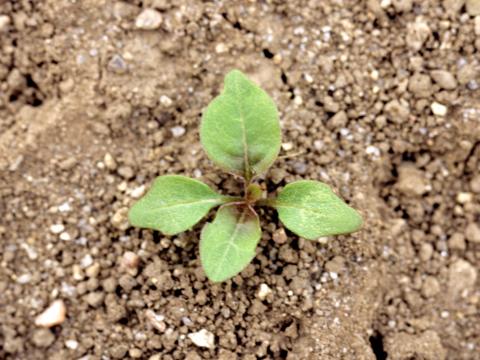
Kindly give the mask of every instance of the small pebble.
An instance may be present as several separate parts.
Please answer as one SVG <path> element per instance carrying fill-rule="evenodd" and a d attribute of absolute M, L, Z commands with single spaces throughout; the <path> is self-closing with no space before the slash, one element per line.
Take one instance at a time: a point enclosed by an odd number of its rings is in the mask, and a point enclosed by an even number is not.
<path fill-rule="evenodd" d="M 76 340 L 66 340 L 65 343 L 65 345 L 68 349 L 75 350 L 78 348 L 79 344 Z"/>
<path fill-rule="evenodd" d="M 214 334 L 205 329 L 201 329 L 200 331 L 188 334 L 188 337 L 196 346 L 211 349 L 215 348 L 214 347 Z"/>
<path fill-rule="evenodd" d="M 474 196 L 470 193 L 466 192 L 460 192 L 459 194 L 458 192 L 456 199 L 458 203 L 463 204 L 469 203 L 472 201 L 473 197 Z"/>
<path fill-rule="evenodd" d="M 65 228 L 63 224 L 55 224 L 51 226 L 50 227 L 50 231 L 54 234 L 59 234 L 64 231 Z"/>
<path fill-rule="evenodd" d="M 275 230 L 272 236 L 273 240 L 278 244 L 284 244 L 287 240 L 287 236 L 285 231 L 284 228 L 280 228 L 276 230 Z"/>
<path fill-rule="evenodd" d="M 133 349 L 130 349 L 128 353 L 129 353 L 130 357 L 136 359 L 141 358 L 143 354 L 143 351 L 141 349 L 135 348 L 131 348 Z"/>
<path fill-rule="evenodd" d="M 164 106 L 165 107 L 170 107 L 173 103 L 174 102 L 170 99 L 171 98 L 165 95 L 161 95 L 163 96 L 160 96 L 160 104 Z"/>
<path fill-rule="evenodd" d="M 421 290 L 423 296 L 427 298 L 430 298 L 436 295 L 440 292 L 440 285 L 438 281 L 435 277 L 431 276 L 427 276 L 423 283 Z"/>
<path fill-rule="evenodd" d="M 411 49 L 416 51 L 421 50 L 425 42 L 430 35 L 431 31 L 427 23 L 423 17 L 417 17 L 415 22 L 410 22 L 412 23 L 407 24 L 407 31 L 406 40 L 407 44 Z"/>
<path fill-rule="evenodd" d="M 295 161 L 292 165 L 294 172 L 299 175 L 304 175 L 307 171 L 308 167 L 307 167 L 306 163 L 299 161 Z"/>
<path fill-rule="evenodd" d="M 259 291 L 258 289 L 257 295 L 259 299 L 264 300 L 266 299 L 268 295 L 272 294 L 272 290 L 271 289 L 267 284 L 263 283 L 261 285 L 260 283 Z"/>
<path fill-rule="evenodd" d="M 465 236 L 467 240 L 468 241 L 474 243 L 480 243 L 480 227 L 477 223 L 473 222 L 472 222 L 467 225 L 467 226 L 465 230 Z"/>
<path fill-rule="evenodd" d="M 147 8 L 142 11 L 137 17 L 135 21 L 135 26 L 139 29 L 147 30 L 151 30 L 158 29 L 162 22 L 162 15 L 157 11 L 153 9 Z"/>
<path fill-rule="evenodd" d="M 82 268 L 86 268 L 93 264 L 93 259 L 91 255 L 89 254 L 87 254 L 81 259 L 80 264 Z"/>
<path fill-rule="evenodd" d="M 479 15 L 475 17 L 474 24 L 474 29 L 475 35 L 480 36 L 480 15 Z"/>
<path fill-rule="evenodd" d="M 140 199 L 138 198 L 142 197 L 145 192 L 145 185 L 142 185 L 134 189 L 130 192 L 130 196 L 135 199 Z"/>
<path fill-rule="evenodd" d="M 397 183 L 395 185 L 399 191 L 406 195 L 415 196 L 420 196 L 429 191 L 430 187 L 429 183 L 425 176 L 424 172 L 418 169 L 414 166 L 410 164 L 402 164 L 398 169 L 399 174 Z"/>
<path fill-rule="evenodd" d="M 22 274 L 21 276 L 17 277 L 17 283 L 22 284 L 26 284 L 30 282 L 32 277 L 31 274 L 25 273 L 27 274 Z"/>
<path fill-rule="evenodd" d="M 124 207 L 123 207 L 119 209 L 118 209 L 112 217 L 111 220 L 112 225 L 118 229 L 124 231 L 122 230 L 126 230 L 129 226 L 129 224 L 127 216 L 128 212 L 128 208 Z"/>
<path fill-rule="evenodd" d="M 55 300 L 50 306 L 35 318 L 35 325 L 48 328 L 53 326 L 58 325 L 64 322 L 66 315 L 66 308 L 64 302 L 61 300 Z"/>
<path fill-rule="evenodd" d="M 58 206 L 58 211 L 63 213 L 71 211 L 71 206 L 69 202 L 67 202 L 69 201 L 65 202 Z"/>
<path fill-rule="evenodd" d="M 90 278 L 94 278 L 98 277 L 100 270 L 100 264 L 98 263 L 94 263 L 85 270 L 86 275 Z"/>
<path fill-rule="evenodd" d="M 127 65 L 125 61 L 121 55 L 117 54 L 116 54 L 112 56 L 107 65 L 107 69 L 112 72 L 115 73 L 120 74 L 125 73 L 127 69 Z"/>
<path fill-rule="evenodd" d="M 165 317 L 162 315 L 156 314 L 154 311 L 150 310 L 146 310 L 145 312 L 145 316 L 151 325 L 160 332 L 163 333 L 166 329 L 166 325 L 164 321 Z"/>
<path fill-rule="evenodd" d="M 106 153 L 104 157 L 104 163 L 108 170 L 112 170 L 112 171 L 116 170 L 117 166 L 115 159 L 113 157 L 110 153 Z"/>
<path fill-rule="evenodd" d="M 456 232 L 451 235 L 447 242 L 449 249 L 456 250 L 464 250 L 466 247 L 465 237 L 462 233 Z"/>
<path fill-rule="evenodd" d="M 476 193 L 480 193 L 480 174 L 478 175 L 477 175 L 471 180 L 469 184 L 470 184 L 470 188 L 472 192 Z"/>
<path fill-rule="evenodd" d="M 170 129 L 171 132 L 174 137 L 179 137 L 185 134 L 186 130 L 184 127 L 180 126 L 175 126 Z"/>
<path fill-rule="evenodd" d="M 466 7 L 467 13 L 471 16 L 479 16 L 480 14 L 480 0 L 466 0 Z"/>
<path fill-rule="evenodd" d="M 457 259 L 449 268 L 448 281 L 448 291 L 450 296 L 454 298 L 460 295 L 473 289 L 477 279 L 477 271 L 474 266 L 465 260 L 461 259 Z"/>
<path fill-rule="evenodd" d="M 33 333 L 32 340 L 33 344 L 38 347 L 42 348 L 46 348 L 50 346 L 55 341 L 55 337 L 50 330 L 46 329 L 38 329 Z"/>
<path fill-rule="evenodd" d="M 85 296 L 85 301 L 91 306 L 95 308 L 99 306 L 103 303 L 104 297 L 104 293 L 100 292 L 91 292 Z"/>
<path fill-rule="evenodd" d="M 69 170 L 75 167 L 77 163 L 77 161 L 73 156 L 62 161 L 58 164 L 61 169 L 65 170 Z"/>
<path fill-rule="evenodd" d="M 447 71 L 443 70 L 434 70 L 431 72 L 431 76 L 434 81 L 444 89 L 448 90 L 452 90 L 456 88 L 457 86 L 457 82 L 454 75 L 451 73 Z"/>
<path fill-rule="evenodd" d="M 6 15 L 0 15 L 0 32 L 2 32 L 6 31 L 10 23 L 10 18 Z"/>
<path fill-rule="evenodd" d="M 448 108 L 444 105 L 437 102 L 433 102 L 431 105 L 432 112 L 436 115 L 439 116 L 444 116 L 447 114 Z"/>
<path fill-rule="evenodd" d="M 433 250 L 433 246 L 429 243 L 422 243 L 421 247 L 420 248 L 419 256 L 422 261 L 426 262 L 430 260 L 433 254 L 434 248 Z"/>
<path fill-rule="evenodd" d="M 130 251 L 126 251 L 123 255 L 122 258 L 121 265 L 126 268 L 136 269 L 138 267 L 140 260 L 139 256 L 135 253 Z"/>
<path fill-rule="evenodd" d="M 67 232 L 62 232 L 59 237 L 62 241 L 70 241 L 72 240 L 71 235 Z"/>
<path fill-rule="evenodd" d="M 118 169 L 117 173 L 125 179 L 128 180 L 134 177 L 135 174 L 134 173 L 133 169 L 129 166 L 122 166 Z"/>

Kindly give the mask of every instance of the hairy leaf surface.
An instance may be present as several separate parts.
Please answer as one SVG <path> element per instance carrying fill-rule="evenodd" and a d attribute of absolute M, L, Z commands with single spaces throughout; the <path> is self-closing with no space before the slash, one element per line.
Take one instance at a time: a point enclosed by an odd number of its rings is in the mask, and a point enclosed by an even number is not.
<path fill-rule="evenodd" d="M 184 176 L 174 175 L 167 175 L 156 178 L 151 188 L 144 197 L 137 202 L 129 211 L 129 220 L 132 225 L 139 227 L 155 229 L 160 231 L 168 235 L 173 235 L 189 229 L 208 213 L 211 208 L 227 201 L 228 198 L 216 193 L 204 183 Z"/>
<path fill-rule="evenodd" d="M 258 217 L 256 213 L 246 206 L 230 205 L 225 205 L 219 209 L 213 222 L 206 224 L 201 233 L 200 250 L 200 254 L 201 262 L 207 276 L 211 281 L 220 282 L 230 278 L 242 271 L 250 262 L 255 257 L 255 250 L 261 236 L 261 231 Z"/>
<path fill-rule="evenodd" d="M 274 206 L 278 211 L 280 219 L 287 228 L 298 235 L 308 239 L 313 240 L 323 236 L 335 235 L 353 232 L 360 229 L 362 222 L 362 218 L 354 209 L 349 206 L 332 191 L 330 187 L 323 183 L 315 181 L 303 180 L 286 185 L 279 194 Z"/>
<path fill-rule="evenodd" d="M 200 136 L 202 144 L 210 159 L 223 169 L 243 176 L 248 180 L 255 175 L 266 171 L 277 157 L 280 148 L 281 140 L 280 126 L 276 106 L 270 97 L 259 87 L 247 78 L 244 74 L 237 70 L 233 70 L 226 75 L 224 83 L 224 89 L 221 94 L 212 101 L 204 112 L 200 130 Z"/>

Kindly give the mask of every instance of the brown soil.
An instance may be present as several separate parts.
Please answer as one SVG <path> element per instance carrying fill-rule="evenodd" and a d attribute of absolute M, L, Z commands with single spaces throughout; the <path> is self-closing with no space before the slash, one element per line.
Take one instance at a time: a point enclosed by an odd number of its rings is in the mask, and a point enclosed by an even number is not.
<path fill-rule="evenodd" d="M 480 14 L 478 0 L 240 1 L 133 0 L 128 3 L 103 0 L 0 1 L 0 358 L 5 359 L 283 359 L 480 359 L 480 344 L 480 144 Z M 221 87 L 224 74 L 233 67 L 239 67 L 271 93 L 281 113 L 285 157 L 278 160 L 262 182 L 271 191 L 297 178 L 324 180 L 364 214 L 365 228 L 356 234 L 308 242 L 284 231 L 274 212 L 263 212 L 263 237 L 253 264 L 232 280 L 216 286 L 206 281 L 198 260 L 199 227 L 174 238 L 128 226 L 125 211 L 155 176 L 172 172 L 197 177 L 225 193 L 235 193 L 240 184 L 213 168 L 198 144 L 199 114 Z M 48 329 L 39 328 L 33 321 L 56 299 L 63 299 L 68 311 L 64 323 Z M 141 30 L 134 25 L 142 9 L 154 8 L 163 19 L 157 29 Z M 188 335 L 203 328 L 215 335 L 212 348 L 198 348 Z M 140 256 L 138 268 L 124 268 L 122 259 L 127 250 Z M 257 292 L 266 283 L 272 292 L 263 299 Z"/>

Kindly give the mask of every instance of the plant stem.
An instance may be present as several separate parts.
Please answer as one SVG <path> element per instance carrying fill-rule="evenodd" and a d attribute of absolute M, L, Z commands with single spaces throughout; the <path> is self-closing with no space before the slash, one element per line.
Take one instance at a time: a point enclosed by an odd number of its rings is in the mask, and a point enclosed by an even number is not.
<path fill-rule="evenodd" d="M 243 197 L 229 196 L 224 196 L 223 199 L 224 203 L 231 203 L 240 202 L 244 202 L 244 198 Z"/>
<path fill-rule="evenodd" d="M 276 199 L 272 198 L 268 198 L 266 199 L 261 199 L 256 202 L 255 205 L 261 206 L 265 206 L 272 207 L 274 208 L 276 203 Z"/>

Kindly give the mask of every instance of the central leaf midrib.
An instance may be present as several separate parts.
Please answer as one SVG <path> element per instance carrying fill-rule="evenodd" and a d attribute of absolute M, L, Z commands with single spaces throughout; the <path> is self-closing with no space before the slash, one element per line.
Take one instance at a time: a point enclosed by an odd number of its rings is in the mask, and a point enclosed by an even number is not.
<path fill-rule="evenodd" d="M 248 210 L 246 209 L 245 209 L 240 216 L 236 224 L 233 232 L 230 238 L 221 257 L 220 258 L 220 262 L 217 267 L 215 274 L 217 277 L 222 268 L 223 270 L 223 264 L 225 261 L 226 255 L 231 247 L 236 247 L 238 248 L 236 244 L 235 243 L 235 237 L 236 237 L 239 230 L 241 223 L 242 225 Z"/>
<path fill-rule="evenodd" d="M 250 168 L 248 150 L 247 135 L 246 133 L 245 120 L 242 106 L 240 102 L 240 98 L 238 88 L 238 82 L 237 77 L 234 82 L 235 93 L 234 97 L 236 105 L 238 109 L 240 117 L 240 121 L 242 133 L 243 156 L 244 160 L 244 167 L 245 175 L 247 179 L 250 177 Z"/>
<path fill-rule="evenodd" d="M 174 204 L 169 204 L 158 206 L 151 210 L 153 211 L 160 211 L 169 209 L 181 206 L 192 205 L 200 204 L 213 203 L 221 202 L 221 198 L 217 198 L 215 199 L 211 199 L 195 200 L 191 200 L 182 202 L 178 202 Z"/>
<path fill-rule="evenodd" d="M 282 208 L 280 207 L 287 208 L 291 208 L 300 210 L 309 211 L 315 213 L 319 215 L 325 216 L 324 210 L 319 209 L 315 208 L 299 206 L 283 204 L 282 203 L 277 201 L 275 205 L 276 208 Z"/>

